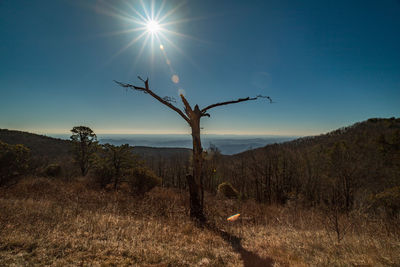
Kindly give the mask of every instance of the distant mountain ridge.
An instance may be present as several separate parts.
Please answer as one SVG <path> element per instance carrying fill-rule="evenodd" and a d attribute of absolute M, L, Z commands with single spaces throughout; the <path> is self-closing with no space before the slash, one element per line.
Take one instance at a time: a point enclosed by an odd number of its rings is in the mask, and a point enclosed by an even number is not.
<path fill-rule="evenodd" d="M 331 143 L 340 140 L 346 136 L 346 138 L 357 138 L 359 142 L 367 142 L 371 137 L 378 138 L 384 129 L 400 130 L 400 118 L 372 118 L 365 121 L 356 123 L 350 126 L 340 128 L 329 133 L 316 136 L 311 136 L 294 139 L 290 137 L 270 137 L 270 144 L 259 145 L 267 140 L 258 137 L 246 139 L 228 138 L 225 139 L 221 138 L 202 138 L 204 150 L 211 143 L 217 146 L 223 152 L 229 155 L 234 151 L 240 150 L 244 152 L 234 153 L 234 156 L 253 152 L 263 150 L 276 143 L 283 145 L 308 146 L 319 143 Z M 34 155 L 58 158 L 59 157 L 71 155 L 71 141 L 47 136 L 20 131 L 4 129 L 0 129 L 0 141 L 10 144 L 22 144 L 30 148 Z M 187 136 L 188 140 L 183 140 L 184 146 L 180 146 L 182 140 L 170 140 L 158 141 L 158 144 L 168 144 L 168 147 L 161 147 L 147 146 L 131 144 L 134 148 L 134 153 L 144 156 L 169 156 L 175 154 L 190 153 L 191 141 L 189 136 Z M 100 140 L 101 143 L 112 143 L 116 145 L 130 143 L 128 139 L 113 139 L 105 138 Z M 247 151 L 243 151 L 244 147 Z"/>
<path fill-rule="evenodd" d="M 296 137 L 274 136 L 244 136 L 204 135 L 202 138 L 202 145 L 204 149 L 208 149 L 212 145 L 218 147 L 222 154 L 230 155 L 242 152 L 254 148 L 263 147 L 266 145 L 276 143 L 280 143 L 294 139 Z M 110 143 L 115 145 L 128 144 L 132 146 L 158 147 L 167 148 L 186 148 L 191 149 L 192 145 L 191 135 L 151 135 L 147 136 L 137 135 L 125 136 L 121 137 L 117 136 L 111 136 L 99 137 L 100 143 Z"/>
<path fill-rule="evenodd" d="M 251 149 L 262 147 L 269 144 L 284 142 L 298 138 L 294 136 L 254 135 L 223 135 L 205 134 L 201 136 L 203 149 L 207 149 L 212 145 L 218 147 L 222 154 L 229 155 L 236 154 Z M 192 149 L 192 140 L 190 134 L 151 134 L 147 135 L 141 134 L 98 134 L 97 137 L 100 143 L 103 144 L 109 143 L 115 145 L 129 144 L 131 146 L 166 148 L 185 148 Z M 54 137 L 58 137 L 68 139 L 69 135 L 54 135 Z"/>

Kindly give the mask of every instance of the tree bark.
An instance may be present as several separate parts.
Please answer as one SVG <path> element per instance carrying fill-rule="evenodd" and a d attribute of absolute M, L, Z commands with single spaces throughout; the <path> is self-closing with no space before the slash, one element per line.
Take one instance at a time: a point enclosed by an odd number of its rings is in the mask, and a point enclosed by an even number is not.
<path fill-rule="evenodd" d="M 203 178 L 203 160 L 202 153 L 203 151 L 201 143 L 200 134 L 200 116 L 197 116 L 194 112 L 191 119 L 192 136 L 193 148 L 193 174 L 188 176 L 187 179 L 188 184 L 190 193 L 190 217 L 200 221 L 201 222 L 205 222 L 205 218 L 203 210 L 204 199 Z"/>

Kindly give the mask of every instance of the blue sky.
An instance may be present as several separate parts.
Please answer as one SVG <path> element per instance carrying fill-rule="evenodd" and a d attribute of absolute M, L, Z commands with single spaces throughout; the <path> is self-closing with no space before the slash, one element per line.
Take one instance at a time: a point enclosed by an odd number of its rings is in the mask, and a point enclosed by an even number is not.
<path fill-rule="evenodd" d="M 146 30 L 129 31 L 142 26 L 133 21 L 141 18 L 135 11 L 146 17 L 141 1 L 91 1 L 43 0 L 39 1 L 1 0 L 0 8 L 0 128 L 15 129 L 47 134 L 66 133 L 75 125 L 87 125 L 97 133 L 189 133 L 189 128 L 179 115 L 158 103 L 148 95 L 125 90 L 115 85 L 114 80 L 142 85 L 136 76 L 149 77 L 150 86 L 158 95 L 178 98 L 178 92 L 184 91 L 186 97 L 192 105 L 197 104 L 201 107 L 217 102 L 261 94 L 271 96 L 276 103 L 260 100 L 211 109 L 211 118 L 203 118 L 203 133 L 224 134 L 249 134 L 312 135 L 322 133 L 373 117 L 399 117 L 400 108 L 400 1 L 394 1 L 213 1 L 209 0 L 177 1 L 166 1 L 159 16 L 168 15 L 164 21 L 164 37 L 157 33 L 165 50 L 160 50 L 157 38 L 143 46 L 147 34 L 119 54 L 118 52 Z M 162 1 L 154 1 L 155 16 L 162 5 Z M 151 12 L 152 1 L 143 1 L 146 10 Z M 172 74 L 179 76 L 179 84 L 171 81 Z M 163 51 L 167 56 L 171 65 L 167 64 Z M 182 107 L 179 100 L 175 105 Z"/>

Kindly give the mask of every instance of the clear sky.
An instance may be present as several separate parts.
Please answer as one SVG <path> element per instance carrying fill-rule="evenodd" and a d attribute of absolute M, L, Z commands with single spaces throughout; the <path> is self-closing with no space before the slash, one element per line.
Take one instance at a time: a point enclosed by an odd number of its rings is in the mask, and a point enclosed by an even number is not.
<path fill-rule="evenodd" d="M 75 125 L 87 125 L 97 133 L 188 133 L 189 128 L 181 117 L 143 93 L 124 90 L 112 81 L 116 80 L 142 85 L 136 76 L 149 77 L 151 89 L 160 95 L 177 98 L 177 107 L 182 107 L 178 95 L 182 91 L 192 105 L 197 103 L 201 107 L 217 102 L 261 94 L 270 96 L 276 103 L 270 104 L 264 99 L 211 109 L 211 118 L 203 118 L 204 133 L 305 135 L 322 133 L 373 117 L 399 117 L 400 107 L 400 1 L 393 0 L 377 1 L 330 1 L 312 0 L 304 1 L 264 0 L 260 1 L 208 0 L 176 1 L 122 1 L 26 0 L 0 0 L 0 128 L 16 129 L 40 133 L 67 133 Z M 153 14 L 154 22 L 150 28 L 142 22 Z M 179 77 L 179 83 L 172 82 L 172 74 Z"/>

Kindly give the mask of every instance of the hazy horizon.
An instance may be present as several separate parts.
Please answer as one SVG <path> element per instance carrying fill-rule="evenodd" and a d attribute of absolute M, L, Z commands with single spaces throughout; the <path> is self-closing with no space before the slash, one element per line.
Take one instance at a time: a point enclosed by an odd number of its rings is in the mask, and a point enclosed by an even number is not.
<path fill-rule="evenodd" d="M 202 136 L 202 145 L 204 149 L 208 149 L 212 145 L 216 146 L 223 154 L 236 154 L 251 149 L 259 148 L 272 143 L 279 143 L 299 138 L 295 136 L 257 135 L 224 135 L 206 134 Z M 185 148 L 192 149 L 192 137 L 188 134 L 118 134 L 97 134 L 97 140 L 102 144 L 109 143 L 115 145 L 129 144 L 131 146 L 139 146 L 161 148 Z M 66 134 L 53 134 L 47 136 L 63 139 L 69 139 L 70 135 Z"/>
<path fill-rule="evenodd" d="M 201 135 L 216 136 L 239 136 L 262 137 L 294 137 L 292 136 L 300 137 L 311 136 L 328 133 L 330 131 L 318 133 L 312 134 L 285 134 L 263 133 L 243 133 L 239 132 L 225 133 L 226 132 L 220 133 L 210 133 L 201 131 Z M 87 127 L 91 128 L 96 135 L 106 136 L 109 135 L 111 136 L 116 135 L 177 135 L 184 135 L 191 136 L 191 132 L 163 132 L 162 130 L 158 131 L 148 132 L 139 132 L 141 131 L 133 132 L 108 132 L 93 130 L 95 129 L 89 126 Z M 3 125 L 0 125 L 0 129 L 5 129 L 13 131 L 21 131 L 36 134 L 50 136 L 71 136 L 71 130 L 65 131 L 48 131 L 32 129 L 12 128 L 3 127 Z M 86 126 L 88 125 L 81 124 L 81 126 Z M 76 125 L 70 128 L 72 128 L 80 125 Z M 335 129 L 329 131 L 337 130 Z"/>
<path fill-rule="evenodd" d="M 190 136 L 191 134 L 189 127 L 187 127 L 187 131 L 183 132 L 172 132 L 161 128 L 150 131 L 140 130 L 115 130 L 109 131 L 105 130 L 97 129 L 90 123 L 78 123 L 68 129 L 56 130 L 51 131 L 42 129 L 16 128 L 11 128 L 0 125 L 0 129 L 4 129 L 28 132 L 43 135 L 53 136 L 54 135 L 70 135 L 70 131 L 74 126 L 78 126 L 80 125 L 90 127 L 94 131 L 96 135 L 165 135 L 186 135 Z M 201 130 L 201 135 L 231 136 L 260 136 L 269 137 L 273 136 L 282 137 L 301 137 L 314 136 L 328 133 L 335 130 L 343 127 L 347 127 L 359 122 L 369 119 L 373 117 L 369 117 L 363 119 L 359 121 L 352 121 L 346 124 L 339 125 L 336 127 L 331 127 L 323 131 L 317 132 L 318 131 L 302 132 L 297 131 L 291 132 L 276 132 L 272 131 L 266 132 L 256 132 L 236 131 L 232 131 L 212 132 L 205 130 Z"/>
<path fill-rule="evenodd" d="M 281 137 L 295 136 L 298 137 L 312 136 L 322 134 L 335 130 L 336 128 L 324 132 L 314 133 L 279 133 L 263 133 L 235 132 L 223 132 L 219 133 L 211 132 L 201 132 L 201 135 L 230 136 L 235 136 L 266 137 L 274 137 L 272 136 Z M 137 131 L 127 131 L 115 132 L 100 131 L 94 130 L 95 128 L 89 127 L 94 131 L 96 135 L 150 135 L 186 135 L 190 136 L 192 134 L 189 132 L 176 132 L 162 131 L 162 128 L 158 131 L 147 132 Z M 6 129 L 11 130 L 22 131 L 36 134 L 53 136 L 54 135 L 70 135 L 70 130 L 66 131 L 49 131 L 32 129 L 10 128 L 4 127 L 0 124 L 0 129 Z M 88 125 L 80 124 L 83 126 L 87 126 Z M 340 127 L 345 127 L 344 125 Z"/>

